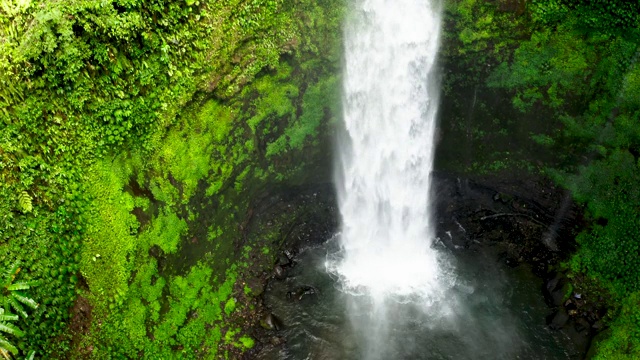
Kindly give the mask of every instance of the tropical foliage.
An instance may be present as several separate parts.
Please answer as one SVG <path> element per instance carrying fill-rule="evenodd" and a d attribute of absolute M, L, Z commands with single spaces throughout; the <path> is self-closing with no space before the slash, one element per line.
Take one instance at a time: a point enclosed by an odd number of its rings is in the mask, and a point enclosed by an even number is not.
<path fill-rule="evenodd" d="M 244 245 L 237 223 L 245 220 L 252 194 L 270 181 L 297 181 L 306 175 L 303 157 L 318 151 L 314 146 L 333 114 L 339 50 L 339 24 L 343 7 L 342 1 L 227 0 L 219 1 L 162 0 L 144 1 L 6 1 L 0 5 L 0 264 L 7 267 L 20 260 L 24 282 L 11 283 L 5 307 L 7 328 L 19 323 L 24 334 L 9 352 L 35 349 L 45 358 L 137 356 L 141 353 L 162 358 L 200 354 L 218 356 L 243 351 L 254 344 L 229 306 L 235 284 L 248 270 L 243 254 L 233 250 Z M 35 279 L 40 283 L 29 293 L 41 303 L 29 315 L 28 323 L 9 314 L 9 310 L 20 315 L 33 305 L 20 292 Z M 185 241 L 202 243 L 197 257 L 183 266 L 176 265 Z M 269 94 L 273 90 L 286 91 L 281 98 Z M 84 315 L 88 324 L 78 323 Z"/>
<path fill-rule="evenodd" d="M 608 337 L 601 340 L 595 352 L 596 358 L 635 358 L 640 356 L 640 343 L 637 300 L 640 281 L 640 210 L 640 193 L 638 189 L 640 182 L 640 90 L 638 56 L 640 49 L 640 5 L 636 2 L 610 0 L 602 1 L 535 0 L 528 2 L 490 2 L 460 1 L 451 6 L 450 11 L 468 34 L 460 35 L 461 49 L 474 49 L 480 46 L 504 50 L 483 53 L 490 66 L 482 69 L 485 83 L 480 86 L 510 95 L 512 108 L 520 112 L 511 115 L 529 123 L 519 127 L 529 127 L 530 141 L 521 141 L 521 147 L 542 149 L 538 152 L 551 154 L 543 165 L 536 164 L 533 168 L 543 172 L 571 191 L 576 202 L 584 205 L 589 226 L 576 237 L 580 248 L 567 265 L 574 274 L 586 274 L 609 289 L 615 314 Z M 516 3 L 524 5 L 518 9 L 509 6 Z M 492 33 L 486 29 L 498 29 Z"/>
<path fill-rule="evenodd" d="M 26 306 L 32 309 L 36 309 L 38 305 L 35 301 L 27 296 L 23 291 L 31 288 L 31 283 L 24 281 L 15 281 L 21 269 L 18 262 L 14 262 L 3 272 L 0 287 L 2 293 L 0 295 L 0 355 L 6 359 L 10 359 L 12 355 L 18 355 L 19 351 L 17 347 L 12 343 L 12 338 L 22 338 L 25 334 L 22 330 L 12 323 L 19 320 L 20 315 L 24 321 L 29 315 L 23 307 Z M 33 358 L 35 352 L 31 351 L 27 358 Z M 12 309 L 18 314 L 11 314 Z"/>

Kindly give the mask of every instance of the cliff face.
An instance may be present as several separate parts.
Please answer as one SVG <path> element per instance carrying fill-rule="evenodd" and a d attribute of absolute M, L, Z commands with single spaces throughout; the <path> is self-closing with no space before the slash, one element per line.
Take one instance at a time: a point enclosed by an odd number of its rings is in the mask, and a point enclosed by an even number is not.
<path fill-rule="evenodd" d="M 270 188 L 328 179 L 328 162 L 318 161 L 329 146 L 326 137 L 337 114 L 339 87 L 340 21 L 344 5 L 338 1 L 260 1 L 46 2 L 6 3 L 0 12 L 0 100 L 0 175 L 2 179 L 0 203 L 3 213 L 1 258 L 5 266 L 17 260 L 22 264 L 22 278 L 39 282 L 28 294 L 41 305 L 18 324 L 28 336 L 12 340 L 24 354 L 31 348 L 44 357 L 129 357 L 222 356 L 242 352 L 254 345 L 239 314 L 254 304 L 239 302 L 239 295 L 249 296 L 245 273 L 251 265 L 270 264 L 275 254 L 269 251 L 275 239 L 247 240 L 246 228 L 253 215 L 252 203 Z"/>

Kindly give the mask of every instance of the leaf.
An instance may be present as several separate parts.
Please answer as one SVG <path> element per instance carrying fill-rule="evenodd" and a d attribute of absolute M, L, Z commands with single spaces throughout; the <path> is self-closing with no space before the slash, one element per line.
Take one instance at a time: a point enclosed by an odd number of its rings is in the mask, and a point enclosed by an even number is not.
<path fill-rule="evenodd" d="M 9 301 L 14 310 L 17 312 L 24 318 L 28 317 L 28 315 L 24 309 L 20 304 L 15 298 L 16 293 L 12 293 L 12 297 L 9 298 Z"/>
<path fill-rule="evenodd" d="M 24 336 L 24 332 L 21 330 L 16 326 L 8 323 L 2 322 L 0 322 L 0 331 L 19 337 L 20 337 Z"/>
<path fill-rule="evenodd" d="M 3 276 L 3 286 L 5 287 L 11 284 L 14 280 L 15 276 L 19 271 L 19 262 L 17 261 L 11 264 L 4 273 Z"/>
<path fill-rule="evenodd" d="M 11 291 L 18 290 L 25 290 L 30 289 L 30 285 L 26 282 L 24 281 L 20 281 L 12 284 L 7 287 L 7 290 Z"/>
<path fill-rule="evenodd" d="M 2 336 L 0 336 L 0 354 L 6 359 L 11 359 L 11 355 L 8 353 L 10 352 L 14 354 L 18 354 L 18 349 L 5 338 Z"/>
<path fill-rule="evenodd" d="M 21 295 L 17 293 L 14 292 L 10 295 L 22 303 L 32 308 L 32 309 L 36 309 L 38 307 L 38 303 L 37 303 L 32 299 Z"/>
<path fill-rule="evenodd" d="M 22 191 L 19 196 L 18 199 L 19 206 L 20 210 L 24 213 L 28 213 L 32 211 L 33 210 L 32 199 L 30 195 L 26 191 Z"/>
<path fill-rule="evenodd" d="M 0 321 L 15 321 L 19 319 L 18 315 L 0 315 Z"/>

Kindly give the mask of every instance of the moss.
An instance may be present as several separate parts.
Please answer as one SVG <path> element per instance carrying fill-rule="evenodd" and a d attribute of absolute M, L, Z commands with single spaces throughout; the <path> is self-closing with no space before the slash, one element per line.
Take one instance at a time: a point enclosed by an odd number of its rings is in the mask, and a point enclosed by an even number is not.
<path fill-rule="evenodd" d="M 245 335 L 242 335 L 244 336 L 240 337 L 239 341 L 243 348 L 248 349 L 250 349 L 254 347 L 255 343 L 253 339 L 252 338 Z"/>
<path fill-rule="evenodd" d="M 226 303 L 224 307 L 224 312 L 228 315 L 230 315 L 236 308 L 236 300 L 232 298 L 226 302 Z"/>

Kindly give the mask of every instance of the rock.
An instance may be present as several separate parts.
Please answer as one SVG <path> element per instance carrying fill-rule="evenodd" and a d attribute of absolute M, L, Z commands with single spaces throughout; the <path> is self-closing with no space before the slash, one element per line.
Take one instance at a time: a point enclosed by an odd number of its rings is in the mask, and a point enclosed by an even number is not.
<path fill-rule="evenodd" d="M 291 265 L 291 260 L 283 253 L 279 255 L 278 259 L 277 264 L 283 267 Z"/>
<path fill-rule="evenodd" d="M 277 346 L 281 345 L 286 342 L 284 338 L 280 336 L 274 336 L 270 338 L 270 342 L 273 346 Z"/>
<path fill-rule="evenodd" d="M 565 299 L 566 295 L 570 289 L 570 284 L 562 273 L 558 273 L 555 277 L 548 281 L 545 287 L 545 294 L 549 301 L 553 306 L 560 306 Z"/>
<path fill-rule="evenodd" d="M 298 288 L 295 292 L 288 292 L 287 295 L 288 298 L 298 301 L 302 300 L 302 298 L 308 295 L 314 295 L 319 293 L 318 289 L 312 286 L 307 285 L 303 285 Z"/>
<path fill-rule="evenodd" d="M 603 328 L 603 322 L 600 320 L 599 320 L 595 322 L 594 323 L 592 326 L 593 329 L 598 331 L 599 330 Z"/>
<path fill-rule="evenodd" d="M 550 328 L 554 330 L 558 330 L 562 328 L 566 325 L 570 318 L 568 313 L 566 312 L 564 308 L 561 308 L 554 314 L 548 318 Z M 549 320 L 550 317 L 550 322 Z"/>
<path fill-rule="evenodd" d="M 284 270 L 282 266 L 278 265 L 276 265 L 274 269 L 274 277 L 281 280 L 285 278 L 286 276 L 285 270 Z"/>
<path fill-rule="evenodd" d="M 591 326 L 588 321 L 583 318 L 579 318 L 576 322 L 574 326 L 576 331 L 580 333 L 582 333 L 586 332 L 585 336 L 589 333 Z"/>
<path fill-rule="evenodd" d="M 282 322 L 272 313 L 268 313 L 261 319 L 260 324 L 264 329 L 270 330 L 274 330 L 279 331 L 282 327 Z"/>
<path fill-rule="evenodd" d="M 250 295 L 253 297 L 257 297 L 261 295 L 264 291 L 264 285 L 263 281 L 259 278 L 255 277 L 247 281 L 246 286 L 251 290 Z"/>
<path fill-rule="evenodd" d="M 289 261 L 290 262 L 292 262 L 295 256 L 295 251 L 291 249 L 286 249 L 288 250 L 284 250 L 283 253 Z"/>

